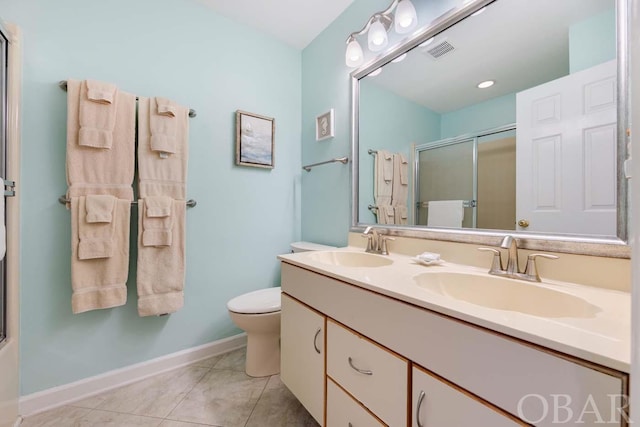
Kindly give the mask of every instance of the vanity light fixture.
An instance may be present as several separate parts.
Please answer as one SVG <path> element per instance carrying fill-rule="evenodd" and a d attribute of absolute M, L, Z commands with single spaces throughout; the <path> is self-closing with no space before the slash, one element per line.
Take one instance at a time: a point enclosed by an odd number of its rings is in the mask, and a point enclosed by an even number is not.
<path fill-rule="evenodd" d="M 419 45 L 420 49 L 421 48 L 425 47 L 434 42 L 435 37 L 432 37 L 430 38 Z"/>
<path fill-rule="evenodd" d="M 477 86 L 478 88 L 483 89 L 488 88 L 494 85 L 496 81 L 492 80 L 488 80 L 478 83 Z"/>
<path fill-rule="evenodd" d="M 382 72 L 382 67 L 379 67 L 379 68 L 368 74 L 369 75 L 367 76 L 374 77 L 378 75 Z"/>
<path fill-rule="evenodd" d="M 486 7 L 484 7 L 480 9 L 472 14 L 470 15 L 473 16 L 477 16 L 484 12 L 486 9 Z"/>
<path fill-rule="evenodd" d="M 386 10 L 373 14 L 362 29 L 349 35 L 346 42 L 347 46 L 345 57 L 346 66 L 353 68 L 360 66 L 364 61 L 364 53 L 357 37 L 367 33 L 367 47 L 372 52 L 378 52 L 384 49 L 388 43 L 388 33 L 393 23 L 396 34 L 404 34 L 410 32 L 417 26 L 417 15 L 415 7 L 411 0 L 393 0 L 391 4 Z"/>

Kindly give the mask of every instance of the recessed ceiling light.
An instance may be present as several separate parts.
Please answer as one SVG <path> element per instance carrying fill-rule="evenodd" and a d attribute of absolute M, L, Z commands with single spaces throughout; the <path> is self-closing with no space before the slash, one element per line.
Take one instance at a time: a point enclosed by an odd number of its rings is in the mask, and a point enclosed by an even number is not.
<path fill-rule="evenodd" d="M 431 37 L 431 38 L 420 44 L 419 47 L 424 47 L 430 44 L 434 41 L 434 37 Z"/>
<path fill-rule="evenodd" d="M 390 62 L 396 63 L 400 62 L 406 58 L 407 54 L 408 53 L 404 53 L 393 60 Z"/>
<path fill-rule="evenodd" d="M 369 76 L 374 77 L 378 75 L 382 72 L 382 67 L 379 68 L 370 73 Z"/>
<path fill-rule="evenodd" d="M 478 88 L 483 89 L 488 88 L 494 85 L 495 83 L 496 82 L 492 80 L 488 80 L 482 82 L 477 85 Z"/>

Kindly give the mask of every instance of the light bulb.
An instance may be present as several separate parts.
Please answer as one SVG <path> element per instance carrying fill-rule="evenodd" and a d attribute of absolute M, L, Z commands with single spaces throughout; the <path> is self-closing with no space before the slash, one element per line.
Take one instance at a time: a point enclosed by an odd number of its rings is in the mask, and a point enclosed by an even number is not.
<path fill-rule="evenodd" d="M 391 61 L 393 63 L 398 63 L 402 61 L 406 58 L 407 54 L 408 53 L 404 53 Z"/>
<path fill-rule="evenodd" d="M 381 23 L 379 18 L 376 18 L 372 24 L 368 32 L 368 47 L 370 51 L 376 52 L 382 50 L 387 45 L 388 41 L 387 33 L 385 28 L 383 24 Z"/>
<path fill-rule="evenodd" d="M 403 34 L 408 32 L 415 28 L 417 24 L 417 14 L 415 8 L 413 4 L 410 0 L 400 0 L 397 6 L 395 14 L 395 31 L 400 34 Z"/>
<path fill-rule="evenodd" d="M 382 67 L 379 68 L 368 74 L 368 76 L 373 77 L 374 77 L 378 75 L 382 72 Z"/>
<path fill-rule="evenodd" d="M 356 67 L 360 66 L 363 62 L 364 57 L 362 49 L 358 41 L 354 38 L 348 43 L 345 56 L 346 64 L 349 67 Z"/>

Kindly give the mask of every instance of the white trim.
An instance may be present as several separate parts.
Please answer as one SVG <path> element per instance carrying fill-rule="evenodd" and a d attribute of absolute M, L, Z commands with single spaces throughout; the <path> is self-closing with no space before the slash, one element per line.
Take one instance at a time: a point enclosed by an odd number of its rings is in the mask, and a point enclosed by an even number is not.
<path fill-rule="evenodd" d="M 237 335 L 139 363 L 67 384 L 34 393 L 20 398 L 20 414 L 25 417 L 58 407 L 120 387 L 162 373 L 246 346 L 246 334 L 242 333 Z"/>

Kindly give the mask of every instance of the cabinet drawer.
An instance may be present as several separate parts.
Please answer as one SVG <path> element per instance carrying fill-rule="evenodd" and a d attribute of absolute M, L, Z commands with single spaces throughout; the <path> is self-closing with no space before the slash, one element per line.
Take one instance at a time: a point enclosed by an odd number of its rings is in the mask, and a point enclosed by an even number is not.
<path fill-rule="evenodd" d="M 386 426 L 370 413 L 332 381 L 333 380 L 327 379 L 327 422 L 326 427 L 345 427 L 349 426 L 358 427 L 384 427 Z"/>
<path fill-rule="evenodd" d="M 408 361 L 345 328 L 328 318 L 327 325 L 327 374 L 358 400 L 362 403 L 385 423 L 394 426 L 402 426 L 407 425 Z"/>
<path fill-rule="evenodd" d="M 412 395 L 413 427 L 443 426 L 452 427 L 480 426 L 503 427 L 514 427 L 527 425 L 490 406 L 478 398 L 453 387 L 424 370 L 414 366 L 412 370 Z"/>

